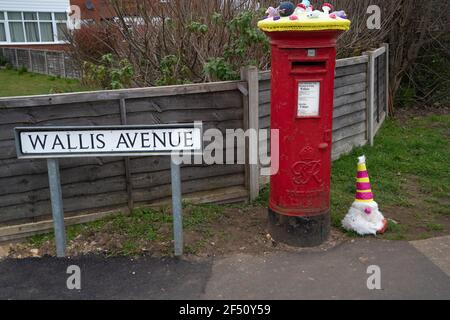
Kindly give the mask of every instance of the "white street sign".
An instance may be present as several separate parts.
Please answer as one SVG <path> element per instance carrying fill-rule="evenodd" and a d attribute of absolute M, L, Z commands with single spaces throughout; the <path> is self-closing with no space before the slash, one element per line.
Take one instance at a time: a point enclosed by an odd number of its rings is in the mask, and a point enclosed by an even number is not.
<path fill-rule="evenodd" d="M 175 151 L 193 151 L 194 153 L 202 151 L 202 126 L 201 123 L 187 124 L 144 126 L 94 127 L 51 127 L 29 128 L 15 128 L 18 158 L 52 158 L 97 156 L 101 157 L 114 156 L 131 156 L 168 155 Z"/>

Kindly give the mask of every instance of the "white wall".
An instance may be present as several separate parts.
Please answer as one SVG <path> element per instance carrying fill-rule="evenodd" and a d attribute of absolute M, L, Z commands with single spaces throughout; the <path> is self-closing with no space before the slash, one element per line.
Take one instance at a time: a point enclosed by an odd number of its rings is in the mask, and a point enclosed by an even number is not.
<path fill-rule="evenodd" d="M 33 11 L 56 12 L 65 12 L 70 4 L 70 0 L 0 0 L 0 11 Z"/>

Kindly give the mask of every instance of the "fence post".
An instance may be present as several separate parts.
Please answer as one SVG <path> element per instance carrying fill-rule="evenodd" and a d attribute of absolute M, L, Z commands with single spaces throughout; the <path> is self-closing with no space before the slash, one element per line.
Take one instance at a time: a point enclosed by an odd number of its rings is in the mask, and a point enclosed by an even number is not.
<path fill-rule="evenodd" d="M 65 53 L 63 52 L 61 53 L 62 63 L 62 74 L 63 72 L 62 77 L 65 78 L 66 78 L 66 73 L 65 58 Z"/>
<path fill-rule="evenodd" d="M 388 43 L 383 43 L 382 45 L 384 46 L 386 51 L 385 53 L 386 57 L 385 62 L 386 60 L 386 68 L 385 72 L 386 80 L 385 78 L 386 84 L 385 82 L 386 94 L 386 107 L 385 114 L 386 112 L 386 117 L 389 117 L 390 107 L 390 86 L 389 88 L 390 80 L 390 73 L 389 75 L 390 69 L 390 54 L 389 50 L 390 48 Z"/>
<path fill-rule="evenodd" d="M 375 133 L 374 122 L 374 112 L 375 90 L 375 57 L 371 51 L 362 53 L 368 56 L 368 84 L 367 107 L 367 121 L 368 135 L 368 139 L 370 146 L 374 146 L 374 137 Z"/>
<path fill-rule="evenodd" d="M 28 49 L 29 66 L 29 69 L 32 73 L 33 69 L 33 65 L 32 60 L 31 49 Z"/>
<path fill-rule="evenodd" d="M 44 65 L 45 70 L 45 74 L 49 75 L 47 74 L 49 74 L 48 62 L 47 51 L 44 51 L 44 59 L 45 67 Z"/>
<path fill-rule="evenodd" d="M 241 69 L 241 79 L 247 82 L 248 86 L 248 94 L 244 102 L 244 124 L 245 128 L 249 133 L 248 143 L 246 143 L 246 157 L 247 161 L 246 170 L 246 184 L 249 190 L 250 201 L 254 201 L 259 195 L 260 190 L 259 173 L 260 169 L 259 168 L 259 80 L 257 67 L 251 66 Z"/>
<path fill-rule="evenodd" d="M 130 164 L 130 160 L 129 156 L 124 158 L 125 172 L 126 183 L 128 198 L 128 206 L 130 213 L 131 214 L 134 208 L 133 190 L 132 185 L 131 175 Z M 126 103 L 125 99 L 120 99 L 120 106 L 121 124 L 123 125 L 127 125 L 127 120 Z"/>
<path fill-rule="evenodd" d="M 19 68 L 18 56 L 17 52 L 17 48 L 16 47 L 14 51 L 15 53 L 15 68 Z"/>

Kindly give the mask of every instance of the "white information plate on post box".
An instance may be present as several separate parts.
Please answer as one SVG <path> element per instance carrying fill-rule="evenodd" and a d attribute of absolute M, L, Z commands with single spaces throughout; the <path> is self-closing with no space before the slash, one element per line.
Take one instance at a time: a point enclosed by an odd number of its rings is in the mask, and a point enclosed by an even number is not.
<path fill-rule="evenodd" d="M 297 117 L 319 117 L 320 95 L 320 82 L 298 82 L 298 108 Z"/>

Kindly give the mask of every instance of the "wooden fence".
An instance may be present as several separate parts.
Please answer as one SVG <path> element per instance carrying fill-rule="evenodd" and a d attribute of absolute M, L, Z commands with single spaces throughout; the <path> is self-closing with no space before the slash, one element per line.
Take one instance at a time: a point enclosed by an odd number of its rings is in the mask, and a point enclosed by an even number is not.
<path fill-rule="evenodd" d="M 52 229 L 52 222 L 48 219 L 51 213 L 46 164 L 45 160 L 17 160 L 12 129 L 19 126 L 72 125 L 76 126 L 115 125 L 126 124 L 131 125 L 204 121 L 205 130 L 215 128 L 223 132 L 227 129 L 270 128 L 270 72 L 259 73 L 255 68 L 248 68 L 243 71 L 241 81 L 80 93 L 8 98 L 0 98 L 0 215 L 0 241 Z M 170 197 L 170 159 L 166 157 L 133 157 L 129 158 L 106 158 L 64 159 L 60 160 L 62 189 L 68 225 L 92 221 L 112 212 L 127 210 L 139 206 L 164 204 Z M 385 118 L 387 102 L 385 98 L 388 60 L 379 60 L 388 54 L 387 46 L 362 56 L 337 61 L 336 68 L 333 159 L 371 141 Z M 244 201 L 249 198 L 254 199 L 258 194 L 260 184 L 266 182 L 268 178 L 260 177 L 258 165 L 202 165 L 182 166 L 182 186 L 185 199 L 200 202 L 230 203 Z M 260 141 L 260 150 L 267 149 L 267 141 Z"/>
<path fill-rule="evenodd" d="M 19 69 L 23 67 L 27 68 L 28 71 L 43 74 L 65 78 L 81 78 L 81 73 L 77 67 L 73 63 L 71 58 L 65 52 L 46 50 L 12 48 L 0 48 L 0 56 L 2 56 L 15 68 Z"/>

